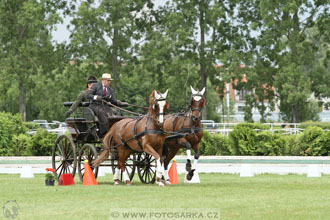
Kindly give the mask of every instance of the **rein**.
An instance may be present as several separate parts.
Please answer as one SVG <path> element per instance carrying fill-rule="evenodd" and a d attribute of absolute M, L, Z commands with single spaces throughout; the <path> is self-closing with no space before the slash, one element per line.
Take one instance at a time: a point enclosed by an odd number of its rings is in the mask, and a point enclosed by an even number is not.
<path fill-rule="evenodd" d="M 131 104 L 128 103 L 128 106 L 131 106 L 139 108 L 148 109 L 148 107 L 142 106 Z"/>
<path fill-rule="evenodd" d="M 110 102 L 108 102 L 104 100 L 101 101 L 106 104 L 116 108 L 122 111 L 124 111 L 131 114 L 139 116 L 144 116 L 142 114 L 130 111 L 122 108 L 115 105 Z M 132 105 L 132 106 L 134 105 L 130 104 L 128 105 Z"/>

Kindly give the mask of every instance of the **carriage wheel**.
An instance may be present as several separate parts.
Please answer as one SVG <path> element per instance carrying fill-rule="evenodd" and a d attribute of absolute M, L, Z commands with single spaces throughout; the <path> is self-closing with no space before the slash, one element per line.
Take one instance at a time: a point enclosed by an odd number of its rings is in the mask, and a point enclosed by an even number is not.
<path fill-rule="evenodd" d="M 97 178 L 98 172 L 99 167 L 96 167 L 96 168 L 92 166 L 92 162 L 98 157 L 98 154 L 95 147 L 93 145 L 89 144 L 84 144 L 79 153 L 78 160 L 78 172 L 81 182 L 83 182 L 84 172 L 84 161 L 88 159 L 88 163 L 92 170 L 94 174 L 95 178 Z"/>
<path fill-rule="evenodd" d="M 141 181 L 142 182 L 146 184 L 152 184 L 155 182 L 156 170 L 156 160 L 150 155 L 144 152 L 140 154 L 139 153 L 137 164 L 137 170 L 139 177 Z"/>
<path fill-rule="evenodd" d="M 74 143 L 71 138 L 66 135 L 60 135 L 56 140 L 53 148 L 52 157 L 52 168 L 56 170 L 57 171 L 53 174 L 57 180 L 58 181 L 61 175 L 65 173 L 72 173 L 73 177 L 75 176 L 76 168 L 77 164 L 76 147 Z"/>
<path fill-rule="evenodd" d="M 135 166 L 136 160 L 136 154 L 134 153 L 132 154 L 131 154 L 129 158 L 125 161 L 126 170 L 130 179 L 131 182 L 133 178 L 134 177 L 136 165 Z M 115 173 L 115 168 L 116 168 L 118 164 L 118 160 L 117 156 L 111 156 L 111 161 L 112 171 L 114 175 Z M 120 173 L 119 180 L 122 181 L 123 179 L 123 175 L 121 171 Z"/>

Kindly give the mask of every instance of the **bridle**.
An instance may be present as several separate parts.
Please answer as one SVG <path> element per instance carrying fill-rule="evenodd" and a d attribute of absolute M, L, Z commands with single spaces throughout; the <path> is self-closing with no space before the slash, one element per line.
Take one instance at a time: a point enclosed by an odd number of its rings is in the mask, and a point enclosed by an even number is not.
<path fill-rule="evenodd" d="M 194 94 L 193 96 L 192 94 L 191 103 L 191 108 L 190 106 L 191 116 L 193 121 L 199 121 L 200 119 L 200 115 L 199 113 L 199 117 L 197 117 L 192 114 L 194 111 L 198 111 L 200 114 L 201 112 L 204 107 L 205 106 L 199 107 L 200 105 L 199 103 L 203 100 L 203 96 L 200 94 Z M 193 108 L 192 102 L 198 102 L 198 107 Z M 200 99 L 201 100 L 197 101 L 193 98 L 197 96 L 198 97 L 200 97 Z"/>
<path fill-rule="evenodd" d="M 157 103 L 159 106 L 158 102 L 161 101 L 165 101 L 166 104 L 166 98 L 161 98 L 159 99 L 155 99 L 154 103 L 154 107 Z M 164 116 L 165 115 L 165 111 L 161 112 L 163 113 L 157 113 L 154 115 L 158 116 L 163 115 Z"/>

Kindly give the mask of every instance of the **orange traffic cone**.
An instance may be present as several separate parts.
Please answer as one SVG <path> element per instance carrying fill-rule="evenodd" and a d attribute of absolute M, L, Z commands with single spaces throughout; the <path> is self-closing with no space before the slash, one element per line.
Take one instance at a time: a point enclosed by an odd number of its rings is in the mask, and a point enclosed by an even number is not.
<path fill-rule="evenodd" d="M 179 183 L 178 179 L 177 168 L 176 161 L 175 157 L 172 161 L 172 164 L 169 170 L 169 179 L 172 185 L 173 184 L 177 184 Z"/>
<path fill-rule="evenodd" d="M 84 168 L 85 168 L 83 180 L 83 185 L 98 185 L 98 184 L 92 171 L 88 163 L 88 160 L 85 160 L 84 163 Z"/>

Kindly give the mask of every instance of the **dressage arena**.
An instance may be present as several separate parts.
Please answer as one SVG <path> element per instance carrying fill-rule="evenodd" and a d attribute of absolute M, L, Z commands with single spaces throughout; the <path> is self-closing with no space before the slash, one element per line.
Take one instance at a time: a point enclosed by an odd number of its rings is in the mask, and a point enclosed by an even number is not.
<path fill-rule="evenodd" d="M 329 158 L 325 157 L 318 161 L 312 158 L 308 161 L 296 158 L 291 159 L 295 162 L 289 163 L 288 158 L 278 159 L 272 163 L 268 159 L 257 163 L 256 158 L 248 157 L 239 161 L 239 157 L 232 157 L 230 161 L 222 158 L 223 163 L 206 158 L 201 157 L 200 164 L 204 172 L 199 173 L 201 183 L 183 184 L 184 174 L 179 174 L 179 184 L 161 187 L 156 184 L 143 184 L 135 176 L 131 186 L 121 185 L 113 186 L 113 174 L 107 173 L 97 178 L 98 186 L 83 186 L 76 174 L 74 186 L 62 186 L 46 187 L 44 181 L 44 174 L 37 173 L 49 165 L 49 158 L 41 158 L 39 162 L 33 161 L 18 164 L 17 158 L 11 162 L 0 160 L 1 181 L 0 186 L 2 205 L 17 204 L 17 219 L 120 219 L 113 216 L 114 211 L 126 210 L 132 213 L 142 212 L 147 213 L 160 211 L 169 213 L 189 211 L 193 210 L 197 213 L 204 213 L 208 211 L 216 215 L 203 219 L 328 219 L 330 215 L 329 202 L 330 193 Z M 34 178 L 20 178 L 19 171 L 22 165 L 33 166 Z M 245 169 L 250 166 L 253 177 L 240 177 L 243 165 L 245 165 Z M 184 169 L 185 162 L 178 157 L 178 171 Z M 307 177 L 315 172 L 316 167 L 322 177 Z M 291 167 L 292 173 L 279 173 L 285 168 Z M 261 166 L 271 174 L 261 173 Z M 208 173 L 205 167 L 209 167 L 213 173 Z M 195 219 L 185 216 L 179 219 Z M 7 219 L 1 213 L 1 219 Z M 221 169 L 222 173 L 216 170 L 211 169 Z M 11 168 L 13 174 L 8 174 Z M 156 215 L 157 219 L 164 219 Z M 133 219 L 128 217 L 123 219 Z"/>

